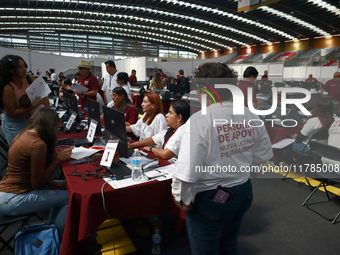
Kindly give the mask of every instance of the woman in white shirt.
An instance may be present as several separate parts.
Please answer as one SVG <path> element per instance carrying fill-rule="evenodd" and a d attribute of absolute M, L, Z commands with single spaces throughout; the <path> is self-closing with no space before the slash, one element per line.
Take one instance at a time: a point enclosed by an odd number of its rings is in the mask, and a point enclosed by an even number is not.
<path fill-rule="evenodd" d="M 136 124 L 132 125 L 127 124 L 126 129 L 127 132 L 133 132 L 135 136 L 140 137 L 140 141 L 146 138 L 151 137 L 157 134 L 166 129 L 166 123 L 165 118 L 163 112 L 163 105 L 161 100 L 156 93 L 146 93 L 141 106 L 144 113 L 142 117 L 138 120 Z"/>
<path fill-rule="evenodd" d="M 178 155 L 181 142 L 183 127 L 186 122 L 190 116 L 190 106 L 186 102 L 182 101 L 175 101 L 170 104 L 169 112 L 166 116 L 166 123 L 168 128 L 157 134 L 153 136 L 138 142 L 132 143 L 127 146 L 130 148 L 135 148 L 143 146 L 148 146 L 143 148 L 155 154 L 155 155 L 164 159 L 169 159 L 173 157 L 177 157 Z"/>

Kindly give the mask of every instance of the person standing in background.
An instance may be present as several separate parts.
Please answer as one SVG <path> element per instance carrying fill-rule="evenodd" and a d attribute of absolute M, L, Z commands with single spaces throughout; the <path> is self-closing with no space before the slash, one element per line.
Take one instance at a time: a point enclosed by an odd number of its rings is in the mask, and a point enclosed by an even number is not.
<path fill-rule="evenodd" d="M 340 72 L 335 72 L 333 78 L 325 83 L 321 89 L 320 93 L 323 95 L 323 91 L 326 90 L 328 91 L 328 95 L 331 96 L 332 100 L 340 101 Z"/>
<path fill-rule="evenodd" d="M 240 81 L 238 85 L 238 88 L 240 88 L 244 95 L 244 106 L 247 107 L 248 107 L 248 88 L 252 88 L 252 100 L 253 106 L 256 110 L 261 104 L 262 106 L 262 102 L 261 100 L 257 100 L 256 96 L 256 92 L 255 92 L 253 87 L 252 86 L 255 82 L 258 75 L 258 71 L 254 67 L 250 66 L 248 67 L 247 67 L 243 74 L 243 80 Z"/>
<path fill-rule="evenodd" d="M 312 74 L 309 74 L 308 79 L 305 80 L 305 83 L 318 83 L 318 81 L 315 77 L 314 79 Z"/>
<path fill-rule="evenodd" d="M 30 100 L 28 100 L 28 105 L 24 107 L 20 105 L 20 99 L 25 96 L 27 97 L 26 90 L 35 79 L 32 75 L 27 75 L 27 64 L 20 56 L 12 55 L 5 55 L 0 62 L 0 108 L 3 109 L 4 113 L 2 121 L 2 126 L 8 145 L 10 145 L 15 136 L 24 129 L 30 116 L 29 112 L 36 108 L 42 104 L 46 107 L 50 107 L 48 97 L 41 99 L 37 99 L 31 104 Z"/>
<path fill-rule="evenodd" d="M 106 105 L 110 102 L 112 101 L 112 92 L 114 88 L 119 86 L 116 82 L 118 73 L 119 73 L 116 68 L 115 62 L 111 60 L 105 62 L 106 67 L 106 71 L 109 73 L 104 76 L 104 82 L 102 87 L 104 98 L 103 97 L 105 106 Z"/>
<path fill-rule="evenodd" d="M 158 69 L 157 72 L 158 73 L 159 73 L 161 79 L 162 79 L 167 76 L 162 72 L 162 69 Z"/>
<path fill-rule="evenodd" d="M 266 71 L 268 70 L 264 71 L 264 75 L 261 77 L 261 81 L 264 82 L 268 82 L 269 78 L 268 80 L 268 71 Z"/>
<path fill-rule="evenodd" d="M 50 81 L 53 85 L 57 85 L 58 83 L 58 76 L 55 72 L 55 69 L 50 68 L 52 69 L 48 70 L 50 71 Z"/>
<path fill-rule="evenodd" d="M 131 72 L 131 74 L 128 81 L 129 82 L 131 86 L 138 86 L 138 84 L 136 75 L 136 71 L 134 68 Z"/>
<path fill-rule="evenodd" d="M 98 91 L 100 88 L 98 79 L 91 73 L 90 68 L 90 63 L 87 61 L 81 60 L 78 66 L 81 77 L 79 81 L 79 84 L 89 89 L 85 92 L 75 91 L 74 93 L 78 95 L 81 106 L 85 111 L 88 111 L 87 104 L 87 97 L 96 101 L 97 99 L 97 95 Z"/>

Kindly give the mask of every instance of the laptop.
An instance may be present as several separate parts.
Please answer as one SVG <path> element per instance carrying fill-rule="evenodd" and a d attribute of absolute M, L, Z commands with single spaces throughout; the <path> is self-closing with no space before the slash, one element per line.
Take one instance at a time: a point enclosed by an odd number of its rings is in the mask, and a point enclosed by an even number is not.
<path fill-rule="evenodd" d="M 133 153 L 133 149 L 128 149 L 127 144 L 127 138 L 124 113 L 121 112 L 111 108 L 104 106 L 103 107 L 104 120 L 105 126 L 105 130 L 104 132 L 106 144 L 109 139 L 119 139 L 119 143 L 117 149 L 121 157 L 129 158 Z"/>

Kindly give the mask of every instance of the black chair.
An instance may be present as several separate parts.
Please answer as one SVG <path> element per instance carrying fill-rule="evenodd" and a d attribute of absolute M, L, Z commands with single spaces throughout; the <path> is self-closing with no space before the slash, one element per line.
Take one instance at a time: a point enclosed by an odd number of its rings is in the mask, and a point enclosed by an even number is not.
<path fill-rule="evenodd" d="M 2 128 L 0 126 L 0 181 L 6 173 L 7 171 L 7 161 L 8 149 L 9 147 L 7 141 L 3 132 Z"/>
<path fill-rule="evenodd" d="M 299 169 L 303 170 L 301 172 L 311 190 L 315 188 L 309 183 L 308 177 L 311 178 L 318 178 L 316 177 L 318 176 L 313 173 L 309 172 L 307 172 L 305 168 L 306 164 L 310 164 L 314 162 L 314 158 L 313 154 L 306 153 L 306 149 L 307 149 L 311 141 L 316 139 L 319 140 L 327 140 L 329 135 L 328 132 L 329 128 L 323 128 L 319 130 L 313 133 L 313 134 L 307 142 L 304 147 L 303 150 L 298 152 L 296 151 L 293 152 L 293 164 L 296 165 L 295 169 Z M 284 180 L 285 180 L 289 172 L 287 172 L 283 179 Z"/>
<path fill-rule="evenodd" d="M 2 243 L 2 247 L 0 247 L 0 254 L 6 248 L 13 253 L 14 253 L 14 243 L 12 247 L 10 243 L 14 240 L 15 236 L 17 233 L 19 231 L 25 226 L 29 224 L 28 222 L 32 217 L 37 216 L 40 221 L 43 221 L 37 213 L 32 213 L 32 214 L 20 216 L 9 216 L 1 215 L 0 213 L 0 242 Z M 7 233 L 7 238 L 3 237 L 3 233 L 11 226 L 13 227 L 14 224 L 16 226 L 15 230 L 11 229 L 11 233 L 10 235 L 8 230 L 6 233 Z"/>
<path fill-rule="evenodd" d="M 317 174 L 321 181 L 319 185 L 315 187 L 305 200 L 302 205 L 307 207 L 310 210 L 319 215 L 325 219 L 332 222 L 332 224 L 335 224 L 337 219 L 340 215 L 340 210 L 334 218 L 330 218 L 326 217 L 317 211 L 311 208 L 307 203 L 308 201 L 319 188 L 321 186 L 323 186 L 329 202 L 331 200 L 327 189 L 327 185 L 329 181 L 340 183 L 340 172 L 338 171 L 336 172 L 333 164 L 322 164 L 321 157 L 332 160 L 340 162 L 340 149 L 336 147 L 318 142 L 319 141 L 311 141 L 309 146 L 313 153 L 315 160 L 316 164 L 319 164 L 320 168 Z M 332 170 L 329 166 L 333 166 Z M 313 204 L 318 204 L 321 202 Z"/>

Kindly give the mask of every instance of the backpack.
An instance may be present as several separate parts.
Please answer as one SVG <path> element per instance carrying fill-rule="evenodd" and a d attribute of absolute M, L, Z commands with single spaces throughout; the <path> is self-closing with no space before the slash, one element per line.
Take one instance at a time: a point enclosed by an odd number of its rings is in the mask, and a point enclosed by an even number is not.
<path fill-rule="evenodd" d="M 25 255 L 29 254 L 40 255 L 59 255 L 60 251 L 61 243 L 58 234 L 58 230 L 54 224 L 47 224 L 43 223 L 41 224 L 29 225 L 25 227 L 15 235 L 15 251 L 14 255 Z"/>

